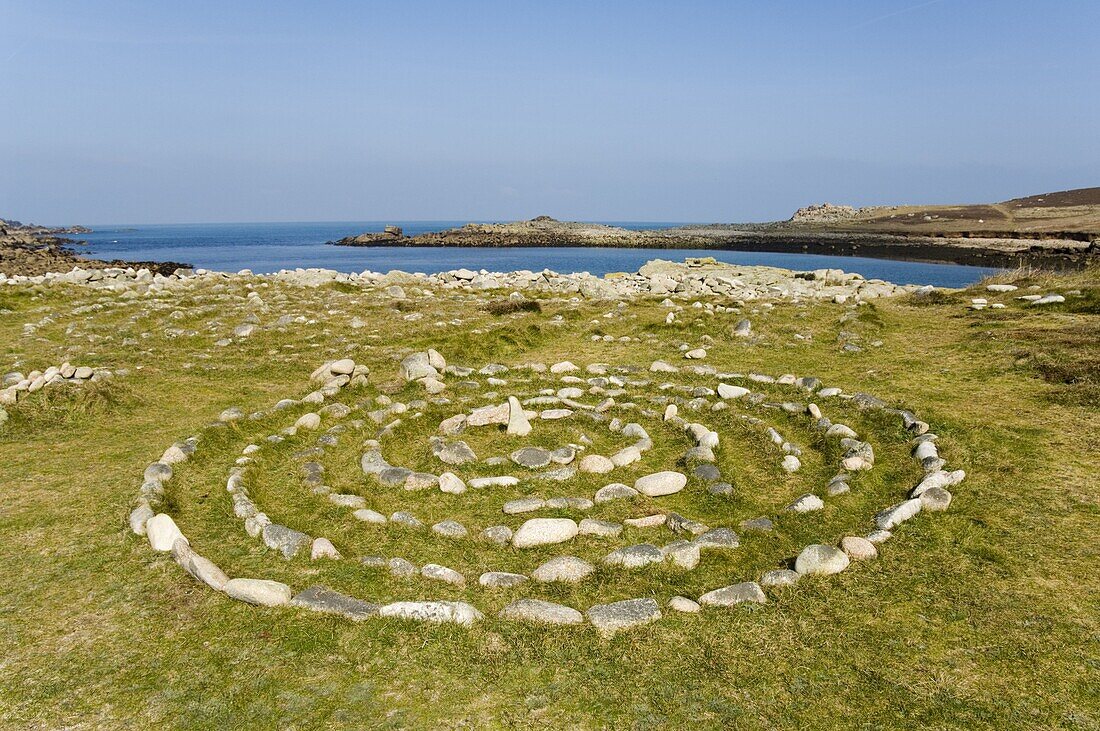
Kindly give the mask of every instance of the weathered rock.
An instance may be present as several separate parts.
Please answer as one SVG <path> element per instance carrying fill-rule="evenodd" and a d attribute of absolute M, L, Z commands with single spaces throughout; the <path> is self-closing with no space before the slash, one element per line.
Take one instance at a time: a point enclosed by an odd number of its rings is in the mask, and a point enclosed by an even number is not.
<path fill-rule="evenodd" d="M 761 586 L 789 586 L 795 584 L 799 580 L 800 576 L 798 572 L 787 569 L 776 569 L 765 572 L 760 579 Z"/>
<path fill-rule="evenodd" d="M 594 497 L 596 503 L 603 503 L 618 499 L 632 499 L 638 496 L 639 492 L 633 488 L 621 483 L 612 483 L 597 490 Z"/>
<path fill-rule="evenodd" d="M 279 524 L 269 524 L 262 529 L 262 538 L 267 547 L 281 552 L 286 559 L 291 559 L 304 547 L 312 542 L 311 537 L 306 534 Z"/>
<path fill-rule="evenodd" d="M 639 568 L 651 564 L 664 562 L 665 556 L 661 549 L 651 544 L 640 544 L 617 549 L 608 554 L 602 561 L 609 565 L 617 565 L 626 568 Z"/>
<path fill-rule="evenodd" d="M 195 579 L 206 584 L 217 591 L 223 591 L 229 578 L 222 570 L 211 561 L 194 552 L 184 538 L 178 538 L 173 545 L 172 550 L 173 557 L 182 568 Z"/>
<path fill-rule="evenodd" d="M 528 577 L 524 575 L 520 574 L 504 572 L 484 572 L 479 578 L 479 585 L 494 588 L 508 588 L 513 587 L 528 581 Z"/>
<path fill-rule="evenodd" d="M 263 579 L 235 578 L 226 582 L 224 590 L 227 595 L 234 599 L 256 605 L 272 607 L 285 605 L 290 602 L 292 593 L 290 587 L 282 583 Z"/>
<path fill-rule="evenodd" d="M 467 486 L 458 476 L 451 472 L 444 472 L 439 477 L 438 483 L 440 491 L 449 494 L 462 494 L 466 492 Z"/>
<path fill-rule="evenodd" d="M 336 615 L 355 621 L 361 621 L 379 614 L 380 605 L 348 596 L 322 586 L 315 585 L 303 590 L 294 596 L 290 601 L 291 606 L 302 608 L 321 613 Z"/>
<path fill-rule="evenodd" d="M 874 544 L 864 538 L 855 536 L 848 536 L 841 539 L 841 548 L 851 560 L 867 560 L 877 557 L 877 550 Z"/>
<path fill-rule="evenodd" d="M 584 617 L 579 611 L 563 605 L 541 600 L 528 598 L 518 600 L 504 607 L 498 615 L 503 618 L 518 621 L 524 621 L 555 625 L 570 625 L 583 623 Z"/>
<path fill-rule="evenodd" d="M 156 551 L 163 552 L 170 552 L 178 539 L 186 539 L 172 518 L 168 514 L 160 513 L 147 520 L 145 524 L 146 535 L 151 547 Z"/>
<path fill-rule="evenodd" d="M 329 539 L 322 537 L 318 537 L 313 540 L 311 547 L 311 560 L 317 560 L 323 558 L 333 559 L 337 560 L 341 559 L 341 555 Z"/>
<path fill-rule="evenodd" d="M 579 533 L 582 535 L 592 535 L 604 537 L 616 537 L 621 533 L 623 526 L 617 523 L 589 518 L 585 518 L 579 524 Z"/>
<path fill-rule="evenodd" d="M 500 525 L 491 526 L 483 530 L 480 535 L 483 539 L 498 545 L 506 545 L 511 539 L 513 535 L 512 531 L 508 526 Z"/>
<path fill-rule="evenodd" d="M 427 578 L 447 583 L 458 586 L 462 586 L 466 583 L 463 575 L 453 569 L 433 563 L 424 565 L 421 569 L 421 575 Z"/>
<path fill-rule="evenodd" d="M 708 592 L 699 597 L 698 603 L 703 606 L 717 606 L 728 607 L 747 602 L 762 604 L 766 603 L 766 598 L 760 586 L 755 582 L 744 582 L 724 587 Z"/>
<path fill-rule="evenodd" d="M 693 542 L 701 548 L 726 549 L 731 549 L 739 547 L 739 538 L 735 532 L 728 528 L 718 528 L 709 531 L 695 538 Z"/>
<path fill-rule="evenodd" d="M 803 549 L 796 560 L 795 570 L 801 575 L 827 575 L 839 573 L 849 566 L 849 557 L 842 551 L 834 546 L 819 544 L 812 544 Z"/>
<path fill-rule="evenodd" d="M 638 478 L 634 484 L 634 489 L 638 492 L 649 497 L 656 497 L 676 493 L 683 489 L 687 482 L 687 477 L 681 473 L 672 471 L 663 471 Z"/>
<path fill-rule="evenodd" d="M 437 523 L 432 526 L 432 531 L 442 536 L 454 538 L 462 538 L 468 535 L 467 529 L 460 523 L 452 519 L 448 519 Z"/>
<path fill-rule="evenodd" d="M 512 540 L 512 545 L 517 548 L 522 548 L 559 543 L 572 539 L 578 534 L 579 528 L 574 520 L 562 518 L 537 518 L 526 521 L 514 534 Z"/>
<path fill-rule="evenodd" d="M 875 522 L 878 528 L 885 530 L 891 530 L 905 521 L 915 516 L 920 512 L 922 505 L 920 498 L 914 498 L 880 511 L 875 517 Z"/>
<path fill-rule="evenodd" d="M 952 500 L 952 493 L 941 487 L 932 487 L 922 492 L 919 498 L 922 510 L 933 512 L 944 511 L 948 509 Z"/>
<path fill-rule="evenodd" d="M 584 456 L 580 461 L 578 467 L 579 471 L 584 473 L 601 474 L 605 474 L 612 471 L 615 466 L 611 459 L 601 455 L 592 454 Z"/>
<path fill-rule="evenodd" d="M 483 618 L 481 612 L 471 605 L 464 602 L 434 601 L 403 601 L 382 606 L 379 611 L 380 616 L 431 622 L 436 623 L 455 623 L 463 625 L 470 625 Z"/>
<path fill-rule="evenodd" d="M 523 407 L 519 401 L 515 396 L 509 396 L 508 401 L 508 411 L 507 434 L 515 436 L 525 436 L 529 434 L 532 428 Z"/>
<path fill-rule="evenodd" d="M 545 467 L 549 465 L 551 461 L 551 454 L 548 450 L 537 447 L 525 447 L 515 451 L 510 455 L 510 459 L 518 465 L 531 469 L 535 469 Z"/>
<path fill-rule="evenodd" d="M 593 566 L 580 558 L 572 556 L 560 556 L 549 560 L 540 565 L 532 573 L 532 578 L 538 582 L 547 583 L 553 582 L 574 583 L 581 581 L 596 570 Z"/>
<path fill-rule="evenodd" d="M 684 613 L 698 613 L 701 609 L 700 605 L 695 601 L 683 596 L 672 596 L 668 603 L 668 607 L 673 610 Z"/>
<path fill-rule="evenodd" d="M 586 615 L 590 621 L 601 635 L 607 636 L 632 627 L 658 620 L 662 616 L 657 602 L 651 598 L 641 598 L 620 601 L 608 604 L 594 605 L 587 610 Z"/>

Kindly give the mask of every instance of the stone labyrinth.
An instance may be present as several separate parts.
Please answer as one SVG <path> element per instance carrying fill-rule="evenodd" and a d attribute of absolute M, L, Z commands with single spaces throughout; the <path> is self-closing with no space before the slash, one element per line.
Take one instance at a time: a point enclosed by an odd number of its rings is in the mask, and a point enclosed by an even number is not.
<path fill-rule="evenodd" d="M 225 530 L 238 530 L 269 548 L 268 561 L 309 561 L 310 574 L 323 576 L 327 565 L 354 565 L 362 590 L 352 595 L 317 584 L 296 588 L 262 577 L 230 577 L 189 540 L 165 507 L 182 471 L 201 456 L 206 432 L 175 443 L 146 471 L 129 525 L 157 551 L 168 552 L 195 579 L 233 599 L 264 606 L 286 605 L 360 620 L 378 616 L 470 624 L 482 619 L 489 604 L 502 619 L 564 625 L 590 622 L 603 634 L 662 618 L 662 611 L 695 612 L 747 603 L 767 604 L 769 593 L 809 575 L 832 575 L 849 569 L 851 563 L 872 560 L 901 525 L 919 514 L 946 510 L 965 473 L 948 469 L 926 422 L 867 393 L 847 394 L 810 376 L 723 373 L 707 365 L 538 364 L 456 367 L 431 350 L 406 356 L 399 369 L 407 404 L 386 394 L 366 367 L 346 359 L 323 364 L 311 377 L 316 390 L 248 416 L 232 408 L 207 429 L 250 420 L 272 427 L 265 437 L 240 444 L 240 455 L 226 470 Z M 910 463 L 890 468 L 889 474 L 916 476 L 875 482 L 876 448 L 881 441 Z M 816 534 L 828 514 L 851 531 Z M 371 596 L 371 588 L 397 585 L 397 601 Z M 799 471 L 828 475 L 808 486 Z M 287 494 L 285 474 L 295 474 L 296 486 Z M 599 602 L 596 598 L 626 593 L 626 599 Z"/>

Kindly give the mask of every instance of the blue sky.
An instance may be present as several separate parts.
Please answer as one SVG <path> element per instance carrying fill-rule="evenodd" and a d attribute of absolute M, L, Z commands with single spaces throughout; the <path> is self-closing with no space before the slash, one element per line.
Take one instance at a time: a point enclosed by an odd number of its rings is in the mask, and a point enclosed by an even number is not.
<path fill-rule="evenodd" d="M 1100 185 L 1100 2 L 1092 1 L 1025 2 L 992 0 L 756 2 L 262 2 L 89 2 L 0 2 L 0 217 L 55 223 L 307 220 L 508 219 L 540 215 L 589 220 L 738 221 L 778 219 L 804 203 L 982 202 L 1059 189 Z"/>

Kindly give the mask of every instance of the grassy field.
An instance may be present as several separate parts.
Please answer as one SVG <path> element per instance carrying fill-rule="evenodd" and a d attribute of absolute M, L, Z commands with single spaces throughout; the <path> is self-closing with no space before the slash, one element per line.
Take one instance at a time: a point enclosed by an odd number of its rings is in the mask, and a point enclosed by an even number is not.
<path fill-rule="evenodd" d="M 38 392 L 15 406 L 0 433 L 0 728 L 70 728 L 1100 728 L 1100 270 L 1065 276 L 1020 271 L 997 278 L 1049 292 L 1082 292 L 1044 310 L 981 289 L 849 306 L 827 303 L 785 304 L 716 315 L 687 307 L 671 325 L 657 299 L 627 306 L 543 300 L 541 312 L 490 313 L 469 300 L 446 295 L 397 301 L 351 287 L 256 287 L 265 304 L 248 303 L 240 281 L 193 294 L 129 299 L 87 289 L 0 287 L 0 370 L 27 371 L 66 361 L 123 371 L 102 385 Z M 472 628 L 377 619 L 356 623 L 295 610 L 249 607 L 205 588 L 127 529 L 126 520 L 145 468 L 172 442 L 199 432 L 224 409 L 236 405 L 248 413 L 308 392 L 308 374 L 324 361 L 346 356 L 371 366 L 370 385 L 340 395 L 350 406 L 383 394 L 405 401 L 423 396 L 419 387 L 399 382 L 396 359 L 413 350 L 435 346 L 454 364 L 600 362 L 646 367 L 657 358 L 680 364 L 679 344 L 714 338 L 706 362 L 728 371 L 813 375 L 848 392 L 868 391 L 929 421 L 950 464 L 969 473 L 947 513 L 917 516 L 880 547 L 880 557 L 833 577 L 805 578 L 794 587 L 768 591 L 768 604 L 678 615 L 604 639 L 589 626 L 551 629 L 502 621 L 494 613 L 517 596 L 540 596 L 577 607 L 636 596 L 692 595 L 776 568 L 807 542 L 868 532 L 872 512 L 898 500 L 919 476 L 899 423 L 833 403 L 826 410 L 868 436 L 878 452 L 877 467 L 819 514 L 778 517 L 776 533 L 753 537 L 727 556 L 708 555 L 694 572 L 599 570 L 591 583 L 565 588 L 522 587 L 490 594 L 476 585 L 480 570 L 529 570 L 539 560 L 566 551 L 596 561 L 610 546 L 588 537 L 565 549 L 524 553 L 361 524 L 300 486 L 293 452 L 313 442 L 301 433 L 261 456 L 253 496 L 276 521 L 331 539 L 346 557 L 338 562 L 286 561 L 246 535 L 231 509 L 224 476 L 243 446 L 277 430 L 306 407 L 205 433 L 199 452 L 168 484 L 168 508 L 195 547 L 234 576 L 276 577 L 299 590 L 315 582 L 377 601 L 428 596 L 473 602 L 487 617 Z M 768 419 L 805 448 L 804 469 L 790 476 L 778 469 L 779 451 L 727 411 L 698 417 L 722 434 L 719 465 L 737 487 L 732 501 L 694 489 L 629 508 L 636 515 L 667 506 L 724 526 L 764 514 L 778 516 L 791 498 L 820 488 L 835 471 L 835 454 L 802 422 L 773 411 Z M 378 490 L 357 467 L 371 425 L 343 436 L 324 458 L 330 485 L 365 495 L 386 514 L 411 504 L 425 521 L 455 517 L 473 528 L 505 521 L 498 504 L 526 490 L 451 495 Z M 687 444 L 651 419 L 655 450 L 624 472 L 538 487 L 541 495 L 582 495 L 672 462 Z M 439 472 L 426 439 L 455 410 L 431 405 L 384 442 L 389 461 Z M 417 563 L 436 561 L 465 572 L 466 588 L 393 579 L 353 560 L 367 554 L 402 555 Z M 587 434 L 604 455 L 624 443 L 606 429 L 573 421 L 538 430 L 533 440 L 551 447 Z M 505 455 L 517 446 L 490 431 L 464 435 L 480 456 Z M 251 312 L 262 323 L 255 335 L 218 347 Z M 756 339 L 732 338 L 729 329 L 742 315 L 752 318 Z M 974 295 L 1008 304 L 1004 310 L 968 310 Z M 841 332 L 854 333 L 862 352 L 841 351 Z M 632 342 L 593 342 L 592 335 L 632 336 Z M 499 400 L 528 377 L 512 372 Z M 632 528 L 621 544 L 652 539 Z M 592 517 L 624 517 L 602 504 Z M 274 326 L 284 313 L 306 321 Z"/>

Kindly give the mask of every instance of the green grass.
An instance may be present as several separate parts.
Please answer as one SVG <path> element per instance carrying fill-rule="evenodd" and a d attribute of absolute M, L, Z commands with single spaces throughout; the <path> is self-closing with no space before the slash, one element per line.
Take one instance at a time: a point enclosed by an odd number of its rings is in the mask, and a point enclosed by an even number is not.
<path fill-rule="evenodd" d="M 624 307 L 540 298 L 541 311 L 492 314 L 475 301 L 444 296 L 393 302 L 352 287 L 260 287 L 262 328 L 246 341 L 215 347 L 252 310 L 239 283 L 208 293 L 127 300 L 87 289 L 1 290 L 0 368 L 26 371 L 65 361 L 129 371 L 102 387 L 39 392 L 14 408 L 0 431 L 0 727 L 13 728 L 986 728 L 1100 728 L 1100 577 L 1096 368 L 1099 356 L 1096 271 L 1070 277 L 1017 272 L 1019 284 L 1083 294 L 1052 310 L 1034 310 L 985 291 L 884 301 L 856 309 L 818 302 L 716 315 L 685 308 L 669 326 L 656 299 Z M 387 621 L 350 622 L 296 611 L 245 606 L 204 588 L 129 532 L 125 522 L 144 467 L 174 441 L 199 431 L 229 405 L 252 412 L 307 391 L 306 377 L 321 361 L 346 355 L 371 366 L 370 386 L 340 395 L 351 406 L 385 392 L 407 402 L 420 392 L 397 381 L 397 358 L 430 345 L 458 364 L 574 361 L 646 365 L 656 358 L 679 363 L 679 344 L 697 345 L 705 334 L 715 338 L 706 362 L 724 371 L 811 374 L 851 392 L 863 390 L 915 411 L 933 426 L 949 464 L 969 472 L 948 513 L 917 516 L 882 547 L 880 559 L 770 594 L 768 605 L 676 616 L 603 640 L 591 628 L 547 629 L 496 620 L 494 612 L 516 596 L 541 596 L 583 608 L 598 601 L 699 592 L 775 568 L 807 542 L 867 532 L 870 514 L 895 500 L 918 476 L 897 421 L 821 400 L 827 414 L 852 426 L 875 444 L 877 465 L 818 515 L 779 518 L 775 535 L 742 534 L 742 547 L 726 556 L 709 554 L 694 572 L 600 570 L 591 583 L 565 588 L 526 587 L 489 594 L 475 585 L 480 570 L 530 570 L 540 559 L 568 551 L 595 561 L 612 547 L 593 538 L 528 553 L 362 525 L 301 486 L 292 453 L 316 436 L 300 435 L 260 455 L 251 494 L 276 521 L 333 539 L 344 562 L 285 561 L 245 534 L 224 489 L 226 471 L 244 445 L 276 430 L 305 408 L 204 433 L 201 449 L 169 485 L 169 508 L 196 548 L 234 575 L 280 578 L 298 589 L 316 583 L 379 600 L 432 596 L 473 601 L 488 617 L 472 628 Z M 759 415 L 803 447 L 805 468 L 792 477 L 778 471 L 779 450 L 728 412 L 695 417 L 720 432 L 719 466 L 737 487 L 733 500 L 708 496 L 697 481 L 681 494 L 630 506 L 636 514 L 669 507 L 717 525 L 770 514 L 807 490 L 821 492 L 839 456 L 797 417 L 738 406 L 735 411 Z M 406 507 L 429 522 L 455 516 L 472 529 L 514 520 L 499 513 L 500 502 L 531 487 L 455 496 L 381 489 L 357 470 L 361 444 L 377 427 L 346 431 L 323 458 L 333 488 L 362 494 L 384 513 Z M 584 495 L 678 459 L 688 440 L 655 420 L 640 419 L 657 443 L 641 464 L 604 476 L 536 486 L 540 495 Z M 425 435 L 454 410 L 432 406 L 382 442 L 389 461 L 437 472 Z M 353 562 L 368 553 L 437 561 L 464 571 L 468 588 L 394 579 Z M 587 434 L 605 455 L 627 442 L 604 428 L 575 419 L 536 429 L 532 439 L 553 447 Z M 516 445 L 489 428 L 463 434 L 480 456 L 507 455 Z M 670 534 L 631 530 L 615 544 L 671 541 Z M 730 338 L 729 329 L 742 315 L 752 318 L 754 339 Z M 1006 310 L 966 310 L 970 295 L 1006 302 Z M 841 352 L 838 332 L 856 333 L 862 353 Z M 503 377 L 536 388 L 549 382 L 515 371 Z M 284 312 L 314 321 L 268 328 Z M 593 517 L 621 518 L 626 505 L 591 510 Z M 638 337 L 642 342 L 592 342 L 593 334 Z"/>

